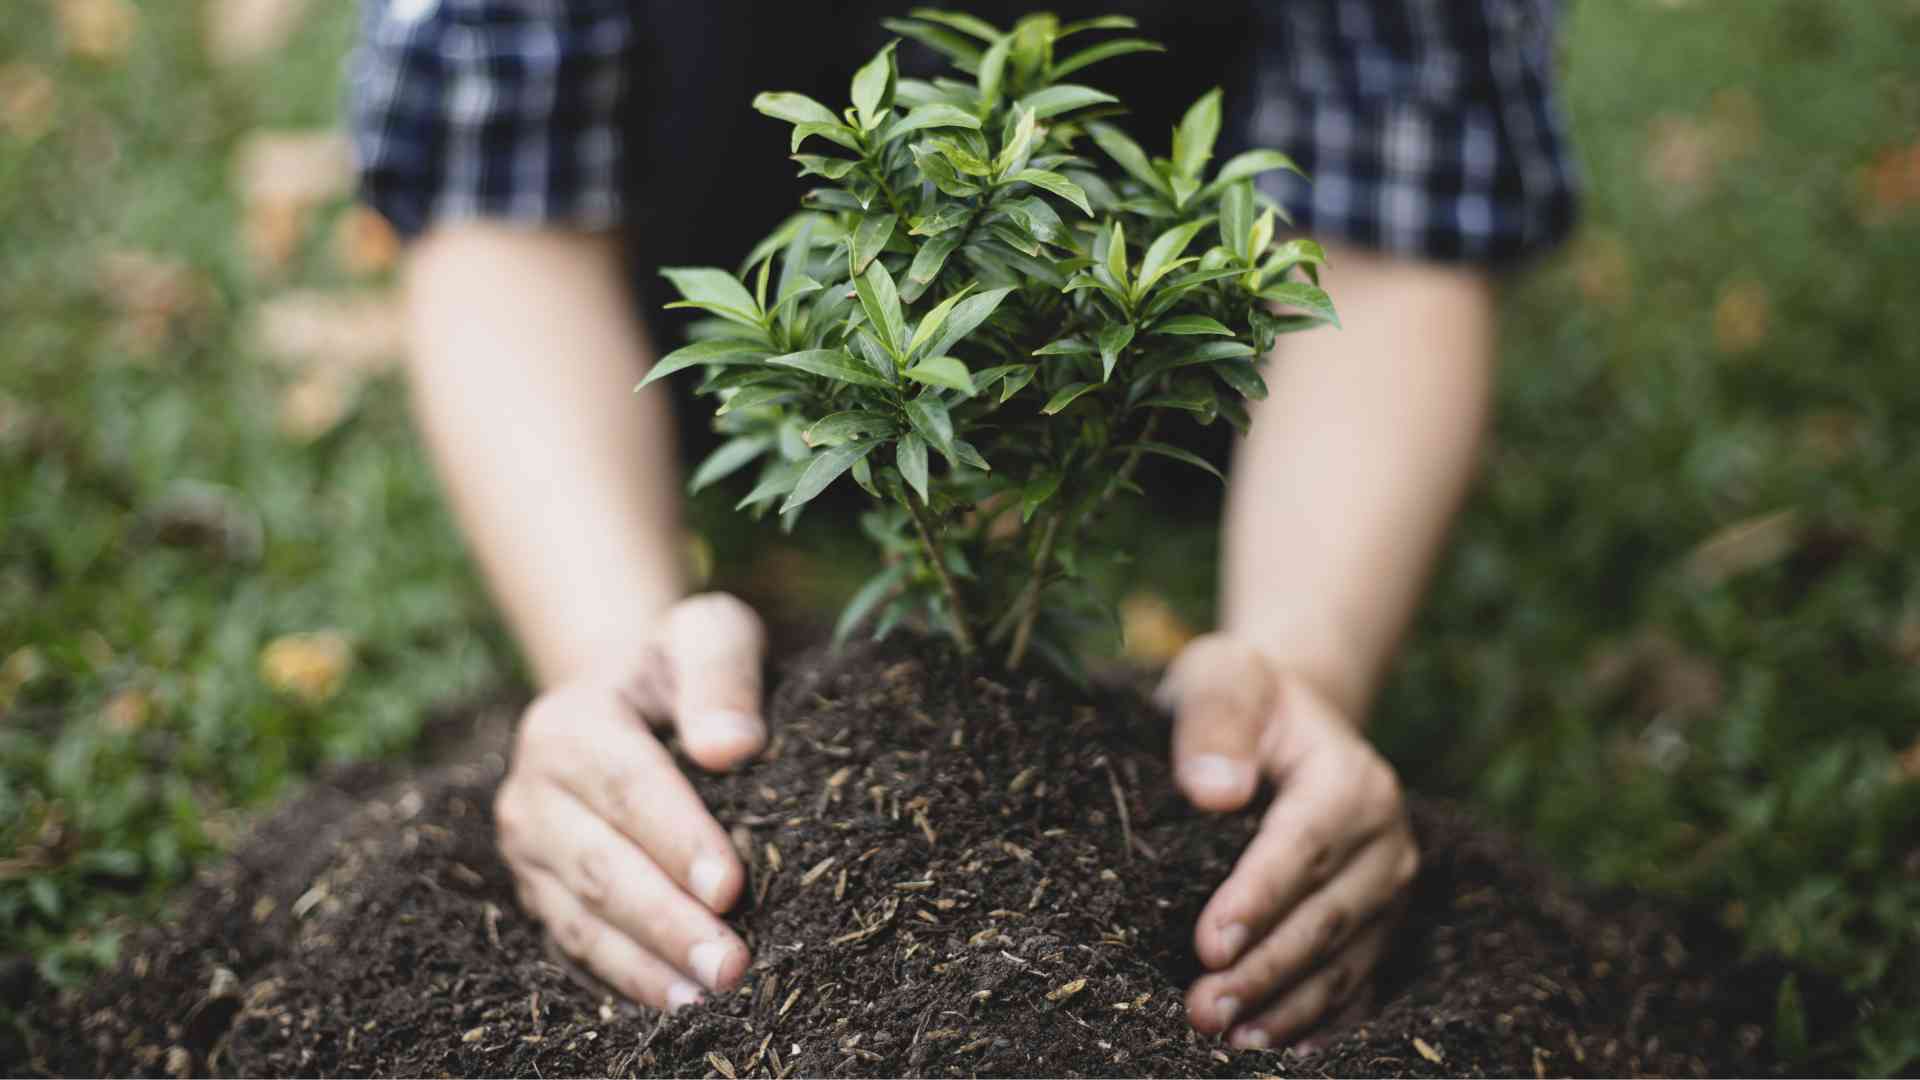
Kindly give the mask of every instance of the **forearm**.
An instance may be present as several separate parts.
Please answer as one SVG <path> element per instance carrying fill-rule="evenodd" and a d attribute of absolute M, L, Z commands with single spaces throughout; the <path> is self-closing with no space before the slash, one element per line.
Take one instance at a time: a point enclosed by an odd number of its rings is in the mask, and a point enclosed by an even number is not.
<path fill-rule="evenodd" d="M 1341 312 L 1344 327 L 1284 337 L 1267 372 L 1272 394 L 1255 408 L 1252 431 L 1237 449 L 1223 535 L 1222 626 L 1308 678 L 1354 718 L 1364 718 L 1382 670 L 1410 619 L 1449 523 L 1471 480 L 1488 409 L 1494 343 L 1492 290 L 1483 272 L 1417 264 L 1350 249 L 1333 252 L 1323 281 Z"/>
<path fill-rule="evenodd" d="M 682 593 L 679 477 L 668 401 L 660 388 L 631 393 L 652 354 L 630 302 L 617 240 L 611 236 L 461 223 L 443 227 L 417 242 L 407 260 L 410 372 L 416 418 L 462 526 L 502 609 L 544 685 L 628 662 L 648 625 Z"/>

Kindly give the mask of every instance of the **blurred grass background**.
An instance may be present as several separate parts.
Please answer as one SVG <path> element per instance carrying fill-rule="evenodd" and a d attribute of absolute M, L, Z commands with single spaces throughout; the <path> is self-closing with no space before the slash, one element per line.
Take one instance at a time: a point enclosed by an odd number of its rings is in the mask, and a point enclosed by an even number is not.
<path fill-rule="evenodd" d="M 1583 227 L 1570 247 L 1506 287 L 1499 418 L 1485 473 L 1375 724 L 1381 740 L 1416 787 L 1470 797 L 1588 880 L 1653 889 L 1704 907 L 1750 942 L 1834 974 L 1872 1003 L 1858 1031 L 1827 1032 L 1868 1075 L 1920 1067 L 1920 303 L 1920 4 L 1909 0 L 1576 0 L 1566 13 L 1564 90 L 1590 187 Z M 19 0 L 0 21 L 0 956 L 28 957 L 53 981 L 83 977 L 245 819 L 322 762 L 406 753 L 426 711 L 523 681 L 411 439 L 393 356 L 392 237 L 351 201 L 337 122 L 351 4 L 289 0 Z M 1143 530 L 1129 612 L 1136 652 L 1151 657 L 1209 618 L 1214 535 L 1202 522 Z M 708 505 L 696 512 L 723 581 L 814 580 L 796 607 L 818 611 L 859 572 L 814 541 L 771 546 Z"/>

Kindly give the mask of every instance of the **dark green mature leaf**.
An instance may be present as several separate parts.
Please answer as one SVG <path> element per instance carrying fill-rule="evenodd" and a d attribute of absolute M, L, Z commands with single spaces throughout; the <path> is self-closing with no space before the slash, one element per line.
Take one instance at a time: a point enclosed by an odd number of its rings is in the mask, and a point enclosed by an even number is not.
<path fill-rule="evenodd" d="M 838 117 L 828 108 L 807 95 L 791 92 L 762 92 L 753 99 L 752 107 L 763 114 L 795 124 L 819 123 L 824 124 L 838 124 Z"/>
<path fill-rule="evenodd" d="M 952 230 L 959 229 L 969 224 L 976 212 L 970 207 L 960 202 L 943 203 L 931 213 L 917 218 L 909 235 L 938 236 Z"/>
<path fill-rule="evenodd" d="M 1021 367 L 1006 376 L 1002 384 L 1001 403 L 1009 400 L 1034 379 L 1037 373 L 1037 367 L 1028 365 Z"/>
<path fill-rule="evenodd" d="M 770 448 L 774 441 L 768 436 L 742 436 L 724 443 L 705 459 L 693 474 L 689 483 L 689 493 L 696 493 L 742 468 Z"/>
<path fill-rule="evenodd" d="M 1021 507 L 1023 523 L 1030 521 L 1037 509 L 1057 492 L 1062 482 L 1062 475 L 1055 470 L 1035 474 L 1022 488 L 1022 502 Z"/>
<path fill-rule="evenodd" d="M 950 413 L 945 403 L 929 392 L 911 400 L 904 407 L 912 428 L 944 455 L 952 458 L 954 451 L 954 429 Z"/>
<path fill-rule="evenodd" d="M 991 316 L 1003 299 L 1013 290 L 1009 288 L 998 288 L 969 296 L 954 308 L 942 327 L 940 333 L 924 351 L 929 355 L 944 355 Z"/>
<path fill-rule="evenodd" d="M 1098 351 L 1096 346 L 1076 336 L 1056 340 L 1045 345 L 1034 351 L 1032 355 L 1037 357 L 1061 355 L 1089 355 Z"/>
<path fill-rule="evenodd" d="M 1157 171 L 1139 145 L 1118 129 L 1104 123 L 1088 124 L 1088 131 L 1095 143 L 1129 174 L 1162 196 L 1171 198 L 1172 192 L 1167 180 Z"/>
<path fill-rule="evenodd" d="M 765 467 L 755 487 L 735 505 L 734 509 L 739 510 L 766 502 L 792 491 L 806 466 L 804 462 L 792 462 L 772 461 Z"/>
<path fill-rule="evenodd" d="M 896 465 L 904 478 L 924 502 L 929 494 L 928 450 L 926 441 L 918 434 L 910 432 L 901 438 L 896 447 Z"/>
<path fill-rule="evenodd" d="M 1058 79 L 1103 60 L 1127 54 L 1149 51 L 1164 52 L 1166 47 L 1156 42 L 1135 38 L 1127 38 L 1108 41 L 1076 52 L 1056 64 L 1051 71 L 1052 78 Z"/>
<path fill-rule="evenodd" d="M 1213 223 L 1209 217 L 1173 227 L 1160 234 L 1149 247 L 1142 261 L 1138 279 L 1132 290 L 1136 301 L 1144 297 L 1165 274 L 1183 264 L 1177 260 L 1200 231 Z"/>
<path fill-rule="evenodd" d="M 1065 225 L 1051 206 L 1037 197 L 1030 196 L 1004 203 L 999 208 L 1036 241 L 1043 243 L 1061 243 L 1065 235 Z M 1038 255 L 1037 251 L 1028 253 Z"/>
<path fill-rule="evenodd" d="M 854 279 L 859 298 L 870 322 L 881 336 L 881 341 L 896 358 L 904 357 L 906 338 L 904 315 L 896 286 L 884 263 L 876 260 L 867 267 L 865 272 Z"/>
<path fill-rule="evenodd" d="M 765 360 L 771 353 L 763 343 L 735 338 L 721 338 L 696 342 L 676 350 L 657 361 L 642 380 L 635 386 L 636 391 L 658 380 L 695 365 L 735 365 L 753 363 Z"/>
<path fill-rule="evenodd" d="M 897 226 L 897 218 L 892 213 L 871 213 L 862 218 L 852 239 L 852 272 L 856 275 L 864 273 L 873 260 L 884 248 Z"/>
<path fill-rule="evenodd" d="M 881 343 L 870 325 L 861 325 L 853 336 L 853 348 L 870 369 L 891 385 L 895 378 L 897 369 L 894 359 L 885 346 Z"/>
<path fill-rule="evenodd" d="M 1217 397 L 1212 389 L 1195 387 L 1167 393 L 1150 398 L 1141 403 L 1142 407 L 1172 408 L 1196 414 L 1202 423 L 1209 424 L 1217 417 Z"/>
<path fill-rule="evenodd" d="M 1089 87 L 1070 84 L 1062 84 L 1047 87 L 1026 95 L 1019 100 L 1018 107 L 1030 110 L 1038 119 L 1045 119 L 1067 112 L 1095 105 L 1117 103 L 1118 99 L 1112 95 Z"/>
<path fill-rule="evenodd" d="M 964 241 L 965 233 L 961 230 L 952 230 L 936 236 L 921 247 L 908 271 L 908 278 L 917 288 L 915 296 L 936 278 L 949 256 Z"/>
<path fill-rule="evenodd" d="M 839 123 L 810 122 L 796 125 L 790 139 L 790 153 L 797 152 L 806 139 L 816 135 L 826 138 L 842 147 L 857 153 L 861 150 L 858 134 L 851 128 Z"/>
<path fill-rule="evenodd" d="M 963 466 L 985 472 L 991 472 L 991 466 L 972 444 L 965 440 L 956 438 L 953 443 L 953 459 Z"/>
<path fill-rule="evenodd" d="M 883 569 L 868 580 L 854 595 L 837 620 L 832 640 L 836 646 L 842 644 L 856 627 L 885 600 L 902 586 L 911 566 L 905 562 L 897 562 Z"/>
<path fill-rule="evenodd" d="M 1103 381 L 1110 379 L 1117 363 L 1120 354 L 1132 341 L 1137 330 L 1132 324 L 1116 323 L 1102 328 L 1099 332 L 1097 338 L 1103 366 Z"/>
<path fill-rule="evenodd" d="M 951 356 L 934 356 L 922 360 L 903 374 L 908 378 L 929 385 L 958 391 L 967 396 L 972 396 L 974 389 L 972 376 L 963 362 Z"/>
<path fill-rule="evenodd" d="M 876 441 L 865 441 L 832 447 L 816 453 L 805 470 L 800 476 L 780 509 L 781 514 L 790 513 L 815 498 L 835 480 L 880 444 Z"/>
<path fill-rule="evenodd" d="M 1153 441 L 1142 441 L 1131 446 L 1114 448 L 1120 452 L 1129 452 L 1136 448 L 1144 452 L 1159 455 L 1200 468 L 1210 473 L 1224 482 L 1225 478 L 1216 467 L 1204 459 L 1184 449 L 1167 444 Z"/>
<path fill-rule="evenodd" d="M 864 365 L 855 363 L 844 349 L 821 349 L 796 352 L 769 359 L 768 365 L 791 368 L 804 371 L 840 382 L 876 388 L 887 388 L 891 385 Z"/>
<path fill-rule="evenodd" d="M 918 321 L 904 354 L 910 357 L 919 353 L 921 348 L 939 331 L 953 309 L 972 291 L 973 285 L 970 283 L 941 302 Z"/>
<path fill-rule="evenodd" d="M 1233 336 L 1233 330 L 1207 315 L 1189 314 L 1175 317 L 1161 321 L 1152 328 L 1151 333 L 1167 335 L 1216 335 Z"/>
<path fill-rule="evenodd" d="M 1216 87 L 1204 95 L 1191 106 L 1174 132 L 1172 157 L 1176 174 L 1189 181 L 1197 181 L 1211 155 L 1221 127 L 1221 90 Z"/>
<path fill-rule="evenodd" d="M 1339 326 L 1339 321 L 1329 296 L 1325 291 L 1315 286 L 1301 282 L 1285 282 L 1263 288 L 1258 294 L 1261 299 L 1305 310 L 1315 316 Z"/>
<path fill-rule="evenodd" d="M 1060 174 L 1042 169 L 1026 168 L 1007 178 L 1006 183 L 1027 183 L 1068 200 L 1089 217 L 1093 216 L 1093 211 L 1084 189 Z"/>
<path fill-rule="evenodd" d="M 889 414 L 868 410 L 851 410 L 828 414 L 805 429 L 803 436 L 806 446 L 815 447 L 838 443 L 865 436 L 882 438 L 894 434 L 897 429 L 897 421 Z"/>
<path fill-rule="evenodd" d="M 959 127 L 977 130 L 981 126 L 978 118 L 964 110 L 949 104 L 934 103 L 919 106 L 913 109 L 890 129 L 887 134 L 889 140 L 917 130 L 942 127 Z"/>
<path fill-rule="evenodd" d="M 1026 369 L 1030 369 L 1032 365 L 1020 364 L 1004 364 L 972 373 L 972 389 L 974 394 L 984 393 L 994 382 L 1012 373 Z"/>
<path fill-rule="evenodd" d="M 887 43 L 871 60 L 856 72 L 850 87 L 850 97 L 864 130 L 871 130 L 878 126 L 892 105 L 898 76 L 895 52 L 898 43 L 897 39 Z"/>
<path fill-rule="evenodd" d="M 1041 412 L 1046 415 L 1054 415 L 1065 409 L 1082 395 L 1097 388 L 1098 384 L 1083 382 L 1076 382 L 1067 385 L 1060 390 L 1042 407 Z"/>
<path fill-rule="evenodd" d="M 1302 176 L 1306 175 L 1287 155 L 1271 149 L 1257 149 L 1244 152 L 1227 161 L 1222 167 L 1216 177 L 1202 189 L 1203 196 L 1209 196 L 1238 181 L 1246 179 L 1264 172 L 1282 169 L 1294 172 Z"/>
<path fill-rule="evenodd" d="M 1270 393 L 1263 377 L 1251 361 L 1228 361 L 1215 364 L 1212 370 L 1233 389 L 1249 400 L 1264 400 Z"/>

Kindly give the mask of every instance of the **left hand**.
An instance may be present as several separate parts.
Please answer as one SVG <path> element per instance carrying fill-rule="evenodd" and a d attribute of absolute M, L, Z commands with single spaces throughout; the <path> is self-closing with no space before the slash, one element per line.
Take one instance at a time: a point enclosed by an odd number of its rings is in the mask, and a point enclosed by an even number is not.
<path fill-rule="evenodd" d="M 1252 799 L 1262 774 L 1276 786 L 1276 796 L 1251 844 L 1204 909 L 1195 931 L 1195 951 L 1209 971 L 1191 986 L 1186 1000 L 1191 1024 L 1205 1034 L 1225 1033 L 1236 1048 L 1259 1049 L 1281 1046 L 1357 1018 L 1369 1005 L 1372 973 L 1398 920 L 1404 893 L 1418 872 L 1419 858 L 1396 773 L 1365 739 L 1356 723 L 1306 681 L 1239 639 L 1215 633 L 1192 642 L 1174 662 L 1157 697 L 1175 716 L 1173 751 L 1176 782 L 1195 805 L 1215 812 L 1241 809 Z"/>

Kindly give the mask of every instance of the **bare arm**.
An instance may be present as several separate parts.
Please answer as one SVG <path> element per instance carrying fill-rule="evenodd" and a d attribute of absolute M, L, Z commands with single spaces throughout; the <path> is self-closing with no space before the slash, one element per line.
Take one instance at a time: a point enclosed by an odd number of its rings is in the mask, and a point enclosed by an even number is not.
<path fill-rule="evenodd" d="M 617 240 L 609 235 L 459 222 L 443 225 L 410 251 L 407 276 L 414 402 L 422 430 L 469 541 L 545 688 L 522 719 L 511 765 L 494 805 L 502 853 L 514 873 L 523 906 L 546 924 L 557 944 L 620 994 L 668 1009 L 737 982 L 747 964 L 746 946 L 716 917 L 735 901 L 745 876 L 730 843 L 648 725 L 672 723 L 690 756 L 704 768 L 729 768 L 759 750 L 766 735 L 759 713 L 763 631 L 753 614 L 730 596 L 681 598 L 679 476 L 665 391 L 632 394 L 651 352 L 631 307 Z"/>
<path fill-rule="evenodd" d="M 1246 806 L 1263 775 L 1277 790 L 1258 833 L 1195 927 L 1195 948 L 1210 970 L 1189 990 L 1189 1015 L 1201 1031 L 1226 1032 L 1239 1047 L 1266 1047 L 1351 1018 L 1366 1007 L 1367 987 L 1419 860 L 1396 776 L 1360 733 L 1380 676 L 1415 607 L 1441 541 L 1471 477 L 1486 418 L 1493 351 L 1491 290 L 1483 274 L 1344 250 L 1333 252 L 1326 282 L 1346 327 L 1284 338 L 1268 374 L 1271 389 L 1236 457 L 1223 536 L 1222 629 L 1193 643 L 1175 662 L 1162 693 L 1176 711 L 1175 773 L 1190 798 L 1205 809 L 1228 810 Z"/>

